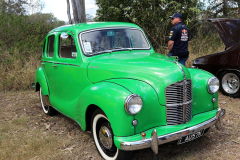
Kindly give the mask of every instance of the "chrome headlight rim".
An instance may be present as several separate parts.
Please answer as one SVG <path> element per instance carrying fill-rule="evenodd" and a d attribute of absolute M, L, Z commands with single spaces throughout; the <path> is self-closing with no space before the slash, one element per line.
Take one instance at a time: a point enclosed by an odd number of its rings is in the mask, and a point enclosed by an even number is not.
<path fill-rule="evenodd" d="M 131 115 L 135 115 L 139 113 L 141 111 L 143 104 L 142 98 L 137 94 L 132 94 L 130 95 L 126 98 L 126 99 L 124 103 L 124 107 L 126 112 Z M 129 103 L 132 98 L 136 98 L 134 97 L 139 97 L 140 98 L 142 103 L 141 106 L 140 110 L 139 111 L 135 113 L 131 113 L 129 110 L 129 107 L 130 109 Z"/>
<path fill-rule="evenodd" d="M 208 81 L 208 85 L 207 89 L 208 87 L 208 92 L 211 94 L 215 94 L 219 89 L 220 85 L 219 87 L 219 81 L 217 77 L 211 77 Z M 210 88 L 213 81 L 217 81 L 218 83 L 218 89 L 217 87 L 216 91 L 212 91 L 211 88 Z"/>

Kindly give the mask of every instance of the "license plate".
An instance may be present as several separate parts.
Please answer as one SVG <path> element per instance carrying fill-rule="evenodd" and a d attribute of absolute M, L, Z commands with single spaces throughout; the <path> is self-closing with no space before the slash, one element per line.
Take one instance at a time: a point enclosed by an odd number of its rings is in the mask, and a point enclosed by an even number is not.
<path fill-rule="evenodd" d="M 192 133 L 188 135 L 182 137 L 178 140 L 178 144 L 181 144 L 191 141 L 200 137 L 204 134 L 204 129 L 201 130 L 193 133 Z"/>

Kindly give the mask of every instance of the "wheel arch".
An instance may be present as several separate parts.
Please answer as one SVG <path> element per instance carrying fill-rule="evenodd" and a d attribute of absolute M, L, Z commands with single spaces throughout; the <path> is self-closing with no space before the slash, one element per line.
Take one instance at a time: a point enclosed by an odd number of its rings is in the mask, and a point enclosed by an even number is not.
<path fill-rule="evenodd" d="M 38 81 L 35 86 L 35 91 L 40 91 L 40 85 Z"/>
<path fill-rule="evenodd" d="M 125 88 L 119 85 L 109 82 L 100 82 L 92 85 L 84 89 L 84 90 L 80 96 L 79 102 L 75 105 L 76 107 L 75 111 L 76 111 L 75 118 L 74 118 L 80 125 L 83 131 L 88 130 L 90 126 L 91 128 L 91 118 L 93 113 L 95 109 L 99 108 L 105 113 L 108 118 L 113 130 L 115 136 L 124 136 L 133 135 L 134 133 L 134 127 L 132 124 L 133 119 L 134 121 L 134 116 L 127 113 L 124 108 L 124 103 L 127 97 L 132 93 L 130 92 Z"/>
<path fill-rule="evenodd" d="M 35 85 L 36 83 L 35 88 L 36 93 L 38 90 L 39 92 L 40 86 L 42 90 L 42 94 L 45 95 L 49 95 L 49 90 L 46 78 L 42 67 L 39 67 L 36 72 L 35 75 Z"/>
<path fill-rule="evenodd" d="M 92 105 L 89 105 L 87 109 L 85 114 L 86 124 L 86 131 L 90 131 L 91 129 L 91 124 L 92 126 L 91 122 L 91 119 L 93 114 L 97 109 L 101 109 L 102 110 L 101 108 L 94 104 L 90 104 Z"/>
<path fill-rule="evenodd" d="M 230 71 L 236 71 L 240 73 L 240 70 L 236 69 L 222 69 L 218 71 L 216 75 L 216 77 L 218 77 L 219 79 L 219 77 L 223 72 Z"/>

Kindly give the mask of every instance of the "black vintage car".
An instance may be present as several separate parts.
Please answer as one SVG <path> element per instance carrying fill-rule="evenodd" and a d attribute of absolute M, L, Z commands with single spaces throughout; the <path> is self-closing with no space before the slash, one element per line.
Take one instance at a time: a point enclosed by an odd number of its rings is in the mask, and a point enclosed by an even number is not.
<path fill-rule="evenodd" d="M 223 94 L 228 96 L 235 97 L 240 97 L 240 41 L 240 19 L 226 18 L 223 18 L 219 19 L 212 19 L 208 20 L 213 23 L 219 34 L 226 47 L 226 50 L 224 51 L 201 57 L 198 58 L 194 60 L 193 65 L 194 69 L 196 67 L 207 71 L 210 72 L 219 78 L 220 82 L 220 88 Z"/>

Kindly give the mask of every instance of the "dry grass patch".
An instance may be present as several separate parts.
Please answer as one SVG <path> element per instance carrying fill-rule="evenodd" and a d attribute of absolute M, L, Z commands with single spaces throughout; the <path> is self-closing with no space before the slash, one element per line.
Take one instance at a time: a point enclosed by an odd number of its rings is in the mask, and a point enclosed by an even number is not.
<path fill-rule="evenodd" d="M 0 91 L 7 90 L 23 90 L 30 89 L 31 87 L 31 83 L 33 83 L 35 78 L 35 74 L 36 70 L 40 65 L 39 55 L 31 56 L 28 57 L 23 59 L 19 58 L 19 54 L 18 50 L 14 51 L 17 52 L 12 55 L 7 52 L 1 55 L 0 56 L 2 62 L 0 62 L 0 71 L 1 69 L 0 76 Z"/>
<path fill-rule="evenodd" d="M 98 152 L 92 153 L 94 149 L 92 138 L 90 138 L 90 133 L 86 132 L 83 132 L 77 124 L 71 120 L 60 114 L 52 117 L 46 116 L 42 111 L 39 101 L 38 94 L 33 91 L 14 91 L 10 92 L 0 92 L 0 112 L 2 113 L 0 116 L 0 160 L 13 159 L 76 159 L 86 159 L 98 157 Z"/>
<path fill-rule="evenodd" d="M 60 114 L 52 117 L 46 116 L 42 111 L 37 93 L 33 91 L 13 91 L 11 92 L 0 92 L 0 156 L 0 160 L 13 159 L 62 159 L 92 159 L 96 160 L 101 159 L 94 145 L 90 132 L 83 132 L 75 122 Z M 155 156 L 151 149 L 145 149 L 133 152 L 133 160 L 137 160 L 142 159 L 146 160 L 161 159 L 240 159 L 240 105 L 240 99 L 234 99 L 223 95 L 219 92 L 219 106 L 225 108 L 227 112 L 225 119 L 223 122 L 223 127 L 219 132 L 214 126 L 204 136 L 185 144 L 179 145 L 175 142 L 170 143 L 159 146 L 159 154 Z"/>

